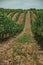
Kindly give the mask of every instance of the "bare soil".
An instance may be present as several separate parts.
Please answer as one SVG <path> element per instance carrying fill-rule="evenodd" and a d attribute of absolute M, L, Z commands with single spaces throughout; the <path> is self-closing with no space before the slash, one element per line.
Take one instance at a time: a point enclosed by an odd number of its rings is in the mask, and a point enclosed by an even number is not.
<path fill-rule="evenodd" d="M 17 15 L 19 14 L 17 13 L 16 12 L 12 18 L 12 20 L 15 20 Z"/>
<path fill-rule="evenodd" d="M 19 18 L 17 22 L 19 24 L 23 21 L 24 15 L 24 13 L 21 13 Z"/>

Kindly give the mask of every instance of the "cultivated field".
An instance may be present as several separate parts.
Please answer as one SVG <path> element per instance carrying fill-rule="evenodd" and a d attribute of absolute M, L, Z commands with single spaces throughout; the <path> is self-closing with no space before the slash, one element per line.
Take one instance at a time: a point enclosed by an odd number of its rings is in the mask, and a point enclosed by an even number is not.
<path fill-rule="evenodd" d="M 17 10 L 11 9 L 4 9 L 0 8 L 0 65 L 43 65 L 43 10 L 39 10 L 33 9 L 26 10 L 16 9 Z"/>

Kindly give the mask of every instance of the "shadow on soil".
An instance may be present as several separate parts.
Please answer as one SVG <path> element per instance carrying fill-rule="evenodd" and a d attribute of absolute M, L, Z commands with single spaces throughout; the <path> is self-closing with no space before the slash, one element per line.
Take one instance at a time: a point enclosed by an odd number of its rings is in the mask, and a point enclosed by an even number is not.
<path fill-rule="evenodd" d="M 0 44 L 2 44 L 4 42 L 8 41 L 9 39 L 10 38 L 6 38 L 4 39 L 0 39 Z"/>
<path fill-rule="evenodd" d="M 43 51 L 43 37 L 40 36 L 36 34 L 34 34 L 34 37 L 38 44 L 38 46 L 39 44 L 41 48 Z"/>

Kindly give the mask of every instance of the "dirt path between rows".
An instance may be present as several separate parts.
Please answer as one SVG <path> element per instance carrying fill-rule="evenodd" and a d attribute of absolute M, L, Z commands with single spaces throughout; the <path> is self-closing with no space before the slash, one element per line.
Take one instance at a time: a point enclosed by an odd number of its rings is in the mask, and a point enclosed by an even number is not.
<path fill-rule="evenodd" d="M 12 18 L 12 20 L 15 20 L 17 15 L 19 14 L 17 13 L 16 12 Z"/>
<path fill-rule="evenodd" d="M 30 13 L 29 10 L 26 16 L 26 20 L 23 32 L 26 33 L 27 33 L 31 34 L 32 33 L 31 29 L 30 20 Z"/>
<path fill-rule="evenodd" d="M 21 36 L 25 33 L 27 33 L 28 35 L 28 33 L 32 35 L 31 27 L 30 22 L 30 15 L 29 10 L 26 15 L 26 19 L 24 28 L 22 32 L 17 36 L 17 39 L 20 35 Z"/>
<path fill-rule="evenodd" d="M 24 13 L 21 13 L 17 22 L 18 24 L 22 23 L 24 17 Z"/>

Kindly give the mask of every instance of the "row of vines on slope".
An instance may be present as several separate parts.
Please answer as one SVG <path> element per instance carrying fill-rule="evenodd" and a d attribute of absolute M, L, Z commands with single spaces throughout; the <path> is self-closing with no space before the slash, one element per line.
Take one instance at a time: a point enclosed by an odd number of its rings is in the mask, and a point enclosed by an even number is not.
<path fill-rule="evenodd" d="M 43 43 L 43 11 L 41 10 L 36 10 L 37 16 L 36 14 L 36 18 L 33 22 L 32 17 L 32 10 L 30 14 L 31 14 L 31 18 L 32 30 L 35 35 L 35 36 L 39 43 L 40 40 L 40 43 Z"/>
<path fill-rule="evenodd" d="M 7 17 L 8 16 L 4 13 L 2 13 L 4 14 L 0 13 L 0 39 L 2 39 L 7 38 L 7 34 L 9 38 L 9 35 L 12 36 L 10 35 L 14 35 L 22 31 L 24 27 L 26 14 L 27 11 L 24 11 L 25 15 L 24 13 L 24 19 L 22 23 L 20 24 L 15 23 L 17 22 L 12 21 L 12 19 Z"/>

